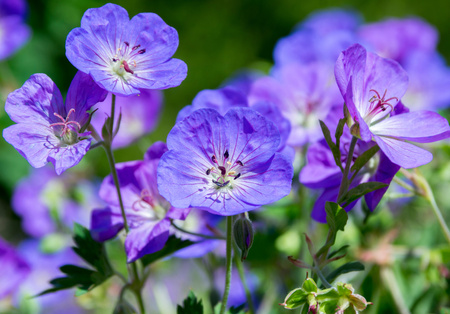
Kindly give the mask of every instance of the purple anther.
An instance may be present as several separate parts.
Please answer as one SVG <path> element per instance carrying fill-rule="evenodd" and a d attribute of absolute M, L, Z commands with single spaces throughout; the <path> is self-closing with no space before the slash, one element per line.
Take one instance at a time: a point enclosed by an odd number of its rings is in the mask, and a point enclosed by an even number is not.
<path fill-rule="evenodd" d="M 221 174 L 222 176 L 226 174 L 226 168 L 223 166 L 219 166 L 218 168 L 221 172 Z"/>

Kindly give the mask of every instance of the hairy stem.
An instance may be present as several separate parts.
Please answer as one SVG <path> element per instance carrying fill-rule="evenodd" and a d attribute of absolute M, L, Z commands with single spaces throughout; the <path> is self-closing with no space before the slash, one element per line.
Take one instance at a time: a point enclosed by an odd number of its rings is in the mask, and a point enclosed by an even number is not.
<path fill-rule="evenodd" d="M 231 216 L 227 216 L 227 221 L 226 256 L 226 273 L 224 293 L 222 298 L 222 302 L 220 312 L 220 314 L 224 314 L 226 312 L 227 304 L 229 293 L 231 281 L 232 269 L 232 227 L 233 217 Z"/>
<path fill-rule="evenodd" d="M 240 279 L 244 288 L 247 301 L 249 310 L 249 314 L 254 314 L 255 312 L 254 304 L 253 303 L 251 293 L 247 284 L 244 271 L 243 263 L 242 263 L 238 254 L 236 254 L 235 257 L 235 261 L 236 267 L 238 271 Z M 236 245 L 235 247 L 235 252 L 236 250 Z"/>
<path fill-rule="evenodd" d="M 448 242 L 450 243 L 450 231 L 440 210 L 437 204 L 432 191 L 431 188 L 426 180 L 422 176 L 423 180 L 422 182 L 425 194 L 424 196 L 429 202 L 437 219 L 444 234 Z"/>
<path fill-rule="evenodd" d="M 353 159 L 353 155 L 355 146 L 358 139 L 354 136 L 353 135 L 350 145 L 346 161 L 345 169 L 344 170 L 342 179 L 338 194 L 337 201 L 339 204 L 339 199 L 348 191 L 349 185 L 349 179 L 348 179 L 351 163 Z"/>
<path fill-rule="evenodd" d="M 317 265 L 313 267 L 314 272 L 315 272 L 321 281 L 324 286 L 328 289 L 328 288 L 332 288 L 332 285 L 328 282 L 323 274 Z"/>
<path fill-rule="evenodd" d="M 112 151 L 112 146 L 114 125 L 114 121 L 115 103 L 116 97 L 113 93 L 112 97 L 111 108 L 111 113 L 110 122 L 107 126 L 110 137 L 109 140 L 103 142 L 103 146 L 105 150 L 108 160 L 116 189 L 120 207 L 125 229 L 127 234 L 129 233 L 129 226 L 127 220 L 123 203 L 117 171 L 115 166 L 115 162 L 114 155 Z M 142 283 L 139 278 L 136 262 L 130 264 L 129 274 L 132 279 L 131 286 L 133 287 L 133 291 L 136 297 L 141 314 L 145 314 L 145 311 L 143 301 L 141 294 Z"/>

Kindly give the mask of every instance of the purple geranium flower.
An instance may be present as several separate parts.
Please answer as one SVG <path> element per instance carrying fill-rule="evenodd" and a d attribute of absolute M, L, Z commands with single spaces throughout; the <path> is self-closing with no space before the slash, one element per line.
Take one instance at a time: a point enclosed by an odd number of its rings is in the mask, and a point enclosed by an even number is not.
<path fill-rule="evenodd" d="M 127 11 L 123 8 L 117 5 L 109 3 L 99 8 L 88 9 L 81 20 L 81 27 L 70 31 L 66 41 L 66 56 L 73 65 L 80 70 L 91 75 L 96 82 L 109 92 L 123 96 L 139 94 L 142 89 L 163 89 L 177 86 L 185 79 L 187 72 L 187 66 L 183 61 L 171 58 L 178 46 L 178 35 L 175 29 L 169 26 L 157 15 L 153 13 L 142 13 L 137 15 L 130 20 Z"/>
<path fill-rule="evenodd" d="M 0 3 L 0 60 L 8 57 L 25 44 L 29 37 L 31 32 L 30 28 L 24 23 L 24 21 L 26 10 L 26 2 L 21 0 L 2 0 Z"/>
<path fill-rule="evenodd" d="M 405 59 L 412 53 L 418 52 L 427 53 L 434 53 L 437 45 L 438 38 L 438 34 L 435 28 L 424 21 L 416 17 L 404 19 L 390 19 L 372 24 L 368 24 L 361 27 L 358 32 L 361 41 L 369 47 L 373 48 L 376 53 L 383 57 L 395 60 L 403 66 Z"/>
<path fill-rule="evenodd" d="M 407 74 L 398 63 L 392 60 L 382 58 L 375 54 L 368 52 L 358 43 L 341 53 L 336 63 L 335 72 L 337 82 L 346 104 L 352 121 L 350 121 L 352 134 L 367 142 L 375 139 L 380 148 L 393 163 L 405 168 L 412 168 L 431 162 L 432 154 L 425 150 L 407 142 L 411 141 L 421 143 L 433 142 L 450 136 L 450 130 L 447 120 L 435 112 L 427 111 L 418 111 L 392 116 L 390 114 L 406 91 L 408 80 Z"/>
<path fill-rule="evenodd" d="M 237 107 L 249 107 L 246 94 L 243 91 L 232 86 L 227 86 L 222 88 L 214 90 L 204 90 L 198 93 L 192 102 L 192 105 L 186 106 L 178 113 L 177 122 L 182 120 L 198 109 L 207 108 L 216 110 L 223 116 L 227 113 L 229 109 Z M 287 140 L 291 130 L 291 126 L 289 120 L 285 118 L 275 104 L 265 100 L 257 101 L 251 106 L 251 109 L 255 110 L 274 123 L 280 133 L 281 139 L 278 151 L 282 151 L 285 149 Z"/>
<path fill-rule="evenodd" d="M 126 97 L 116 96 L 116 110 L 122 114 L 119 131 L 114 138 L 113 144 L 113 148 L 119 148 L 127 146 L 144 135 L 150 132 L 155 128 L 158 121 L 160 111 L 162 106 L 163 98 L 162 91 L 156 90 L 142 90 L 139 95 Z M 93 109 L 98 108 L 91 121 L 92 126 L 97 130 L 101 130 L 105 122 L 106 118 L 110 115 L 111 109 L 111 93 L 109 93 L 107 98 L 102 102 L 94 106 Z M 118 123 L 119 115 L 115 115 L 115 125 Z"/>
<path fill-rule="evenodd" d="M 245 212 L 276 201 L 289 194 L 293 175 L 293 168 L 291 162 L 282 154 L 276 153 L 280 140 L 279 132 L 274 124 L 252 109 L 246 108 L 232 108 L 223 117 L 216 110 L 208 109 L 200 109 L 195 111 L 189 116 L 176 124 L 169 134 L 167 140 L 169 151 L 162 156 L 158 169 L 158 187 L 161 194 L 174 206 L 183 208 L 190 207 L 202 208 L 212 213 L 227 216 Z"/>
<path fill-rule="evenodd" d="M 414 52 L 405 57 L 403 62 L 403 66 L 408 73 L 409 79 L 409 87 L 401 101 L 413 110 L 428 109 L 435 110 L 450 106 L 450 89 L 447 87 L 450 86 L 450 69 L 446 66 L 445 61 L 438 53 L 434 53 Z"/>
<path fill-rule="evenodd" d="M 313 62 L 319 62 L 334 63 L 340 52 L 348 47 L 355 42 L 357 42 L 356 29 L 361 20 L 360 16 L 352 11 L 333 9 L 311 14 L 305 21 L 299 24 L 291 34 L 279 40 L 276 45 L 273 53 L 276 66 L 281 66 L 292 63 L 292 62 L 306 64 Z"/>
<path fill-rule="evenodd" d="M 26 278 L 30 272 L 30 267 L 26 261 L 21 257 L 17 253 L 15 249 L 6 242 L 0 237 L 0 300 L 12 292 L 17 290 L 19 286 Z"/>
<path fill-rule="evenodd" d="M 261 78 L 254 83 L 249 94 L 249 104 L 254 105 L 258 102 L 264 101 L 272 103 L 276 105 L 284 116 L 289 120 L 292 128 L 286 144 L 296 147 L 300 147 L 308 143 L 311 143 L 322 138 L 322 134 L 318 120 L 325 120 L 332 109 L 332 108 L 342 104 L 338 89 L 332 82 L 332 69 L 325 63 L 313 62 L 308 64 L 294 63 L 279 67 L 274 67 L 271 76 Z"/>
<path fill-rule="evenodd" d="M 125 246 L 128 262 L 132 262 L 146 254 L 152 253 L 162 249 L 169 236 L 172 219 L 185 219 L 190 210 L 172 207 L 159 193 L 157 187 L 157 168 L 161 155 L 168 149 L 164 143 L 158 142 L 150 147 L 145 156 L 144 161 L 134 161 L 116 164 L 118 173 L 126 216 L 130 230 L 125 241 Z M 112 176 L 110 175 L 104 179 L 100 191 L 100 196 L 110 207 L 94 210 L 92 214 L 91 227 L 92 236 L 99 241 L 105 241 L 115 236 L 124 226 L 116 190 Z"/>
<path fill-rule="evenodd" d="M 86 74 L 78 72 L 70 85 L 65 104 L 59 90 L 49 77 L 44 74 L 35 74 L 28 79 L 21 88 L 11 93 L 7 99 L 5 109 L 12 120 L 17 123 L 3 130 L 3 135 L 6 141 L 15 147 L 21 155 L 25 157 L 32 166 L 36 168 L 42 167 L 49 162 L 53 162 L 57 174 L 61 174 L 65 170 L 79 163 L 90 147 L 91 140 L 88 136 L 89 132 L 82 133 L 83 126 L 88 120 L 89 116 L 87 112 L 92 106 L 106 97 L 107 93 L 103 90 Z"/>

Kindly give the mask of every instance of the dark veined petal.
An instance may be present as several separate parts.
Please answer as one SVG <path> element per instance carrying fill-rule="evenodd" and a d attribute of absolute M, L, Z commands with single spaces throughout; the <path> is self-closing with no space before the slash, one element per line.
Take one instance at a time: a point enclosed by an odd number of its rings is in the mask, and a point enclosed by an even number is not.
<path fill-rule="evenodd" d="M 52 149 L 56 148 L 59 144 L 59 140 L 50 128 L 46 126 L 38 124 L 24 123 L 20 123 L 11 126 L 3 130 L 3 136 L 7 142 L 14 146 L 19 153 L 29 162 L 31 166 L 38 168 L 42 167 L 49 162 L 48 157 Z"/>
<path fill-rule="evenodd" d="M 9 94 L 9 95 L 6 101 L 5 110 L 13 121 L 17 123 L 39 123 L 45 125 L 60 121 L 53 113 L 62 113 L 63 101 L 60 91 L 52 80 L 46 74 L 34 74 L 26 81 L 22 87 Z"/>
<path fill-rule="evenodd" d="M 105 99 L 107 95 L 107 91 L 103 89 L 93 81 L 93 80 L 88 74 L 78 71 L 71 83 L 67 95 L 65 105 L 67 114 L 71 109 L 75 109 L 75 116 L 71 120 L 76 121 L 81 125 L 87 122 L 89 116 L 87 112 L 91 107 Z"/>

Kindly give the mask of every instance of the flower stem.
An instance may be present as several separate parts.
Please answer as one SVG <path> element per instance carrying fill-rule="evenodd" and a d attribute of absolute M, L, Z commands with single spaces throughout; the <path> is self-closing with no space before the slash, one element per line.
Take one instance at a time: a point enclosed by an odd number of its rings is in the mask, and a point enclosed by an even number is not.
<path fill-rule="evenodd" d="M 124 225 L 127 235 L 129 231 L 129 226 L 127 220 L 125 212 L 122 198 L 120 189 L 120 185 L 117 172 L 115 165 L 115 161 L 114 156 L 112 150 L 112 137 L 114 126 L 114 121 L 115 103 L 116 97 L 113 93 L 112 97 L 111 108 L 111 113 L 110 122 L 108 126 L 108 130 L 111 137 L 109 140 L 103 143 L 103 146 L 107 155 L 108 160 L 116 189 L 120 207 L 123 220 L 124 220 Z"/>
<path fill-rule="evenodd" d="M 110 167 L 116 189 L 120 207 L 125 229 L 127 234 L 129 233 L 129 226 L 127 220 L 123 203 L 117 171 L 115 166 L 115 162 L 114 155 L 112 151 L 112 145 L 113 137 L 114 123 L 115 101 L 116 97 L 113 93 L 112 97 L 111 108 L 111 113 L 110 122 L 107 126 L 110 137 L 108 140 L 104 141 L 102 146 L 104 147 Z M 131 282 L 132 289 L 136 297 L 141 314 L 145 314 L 145 310 L 141 294 L 142 283 L 139 278 L 136 262 L 130 264 L 131 271 L 129 268 L 130 275 L 132 278 L 132 284 Z"/>
<path fill-rule="evenodd" d="M 235 254 L 235 262 L 239 275 L 240 278 L 245 291 L 247 301 L 249 310 L 249 314 L 254 314 L 255 310 L 252 298 L 251 293 L 247 284 L 244 271 L 243 264 L 240 259 L 239 255 Z M 236 248 L 235 246 L 235 250 L 236 252 Z"/>
<path fill-rule="evenodd" d="M 176 229 L 184 233 L 189 234 L 195 236 L 201 237 L 207 239 L 225 240 L 225 238 L 223 237 L 207 235 L 197 233 L 193 232 L 191 232 L 180 227 L 175 224 L 172 219 L 171 224 L 175 229 Z"/>
<path fill-rule="evenodd" d="M 232 269 L 232 223 L 233 219 L 232 216 L 227 216 L 227 227 L 226 250 L 226 273 L 224 293 L 222 299 L 221 309 L 220 310 L 220 314 L 224 314 L 226 312 L 227 304 L 229 293 L 231 281 Z"/>
<path fill-rule="evenodd" d="M 345 169 L 344 170 L 342 179 L 338 195 L 337 200 L 338 204 L 340 199 L 348 190 L 349 186 L 349 180 L 348 178 L 352 159 L 353 159 L 354 148 L 355 148 L 357 140 L 358 140 L 357 137 L 353 136 L 350 145 L 347 158 L 346 161 Z"/>
<path fill-rule="evenodd" d="M 434 212 L 442 230 L 446 238 L 450 245 L 450 231 L 437 204 L 432 191 L 431 188 L 426 180 L 423 176 L 420 177 L 424 180 L 420 180 L 425 191 L 425 193 L 424 197 L 428 200 Z"/>
<path fill-rule="evenodd" d="M 117 193 L 120 207 L 123 220 L 124 220 L 124 225 L 127 235 L 129 231 L 129 228 L 125 212 L 122 198 L 120 188 L 120 184 L 118 178 L 117 169 L 116 171 L 114 156 L 111 147 L 111 145 L 104 142 L 103 145 L 104 148 L 107 156 L 110 167 L 111 173 L 112 174 Z"/>
<path fill-rule="evenodd" d="M 389 266 L 385 266 L 380 268 L 380 274 L 382 281 L 384 285 L 390 292 L 393 300 L 396 306 L 399 313 L 404 314 L 409 314 L 411 313 L 405 302 L 402 294 L 399 287 L 393 271 Z"/>
<path fill-rule="evenodd" d="M 131 265 L 132 270 L 133 274 L 133 291 L 137 300 L 139 308 L 139 310 L 141 314 L 145 314 L 145 309 L 141 293 L 142 286 L 142 282 L 140 282 L 139 277 L 137 270 L 136 264 L 134 261 Z"/>
<path fill-rule="evenodd" d="M 317 265 L 313 267 L 314 272 L 315 272 L 321 281 L 324 286 L 328 289 L 328 288 L 332 288 L 332 285 L 328 282 L 323 274 Z"/>

